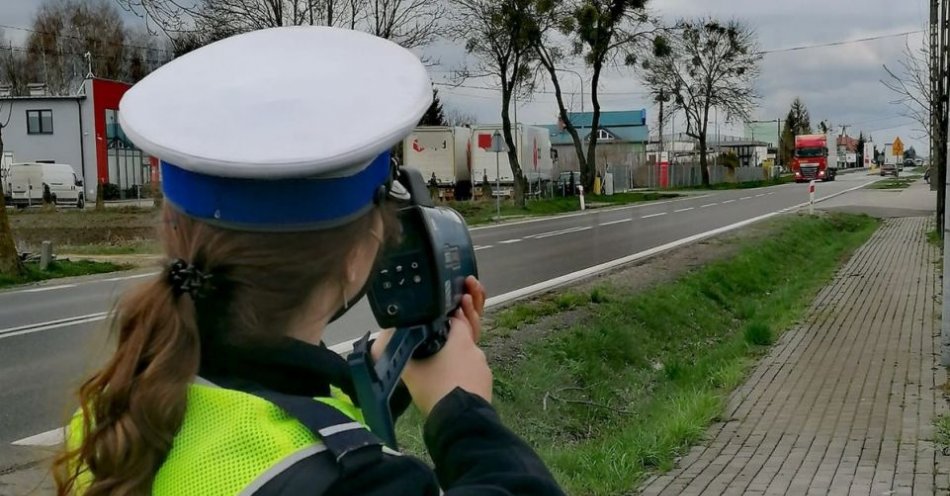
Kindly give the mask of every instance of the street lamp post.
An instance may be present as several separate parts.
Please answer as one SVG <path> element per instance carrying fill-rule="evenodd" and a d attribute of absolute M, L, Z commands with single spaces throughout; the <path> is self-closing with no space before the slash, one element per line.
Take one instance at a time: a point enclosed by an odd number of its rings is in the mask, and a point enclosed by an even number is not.
<path fill-rule="evenodd" d="M 584 86 L 585 82 L 582 75 L 574 70 L 566 69 L 556 69 L 556 71 L 561 72 L 566 72 L 571 73 L 575 75 L 579 78 L 580 83 L 581 105 L 581 112 L 584 112 L 585 108 L 585 97 Z"/>

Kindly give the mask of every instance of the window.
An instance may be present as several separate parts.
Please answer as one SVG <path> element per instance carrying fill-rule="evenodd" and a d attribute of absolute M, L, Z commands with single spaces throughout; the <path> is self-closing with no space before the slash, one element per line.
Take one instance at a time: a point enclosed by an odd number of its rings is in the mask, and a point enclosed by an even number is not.
<path fill-rule="evenodd" d="M 53 134 L 53 121 L 52 110 L 26 110 L 27 120 L 27 128 L 28 134 Z"/>
<path fill-rule="evenodd" d="M 598 141 L 606 141 L 613 140 L 613 136 L 610 133 L 603 129 L 598 129 Z"/>

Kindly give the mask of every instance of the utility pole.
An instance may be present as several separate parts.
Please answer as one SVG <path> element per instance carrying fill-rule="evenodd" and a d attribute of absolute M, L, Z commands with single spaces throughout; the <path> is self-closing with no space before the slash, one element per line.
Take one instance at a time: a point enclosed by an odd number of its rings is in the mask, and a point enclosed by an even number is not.
<path fill-rule="evenodd" d="M 663 131 L 664 131 L 664 115 L 665 92 L 661 89 L 658 96 L 659 106 L 659 151 L 661 155 L 665 151 Z"/>
<path fill-rule="evenodd" d="M 931 30 L 930 34 L 931 48 L 931 107 L 931 167 L 936 166 L 937 190 L 936 228 L 943 240 L 944 253 L 943 274 L 943 296 L 941 328 L 941 361 L 943 366 L 950 366 L 950 265 L 946 261 L 947 254 L 950 253 L 950 238 L 946 235 L 950 228 L 946 214 L 947 180 L 948 101 L 947 97 L 948 85 L 948 43 L 950 36 L 948 29 L 948 19 L 950 19 L 950 0 L 931 0 Z"/>

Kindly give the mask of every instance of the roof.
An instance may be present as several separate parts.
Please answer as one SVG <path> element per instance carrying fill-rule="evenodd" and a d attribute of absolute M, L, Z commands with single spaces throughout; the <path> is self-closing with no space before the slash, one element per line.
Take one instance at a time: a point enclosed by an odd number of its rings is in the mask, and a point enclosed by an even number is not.
<path fill-rule="evenodd" d="M 601 113 L 598 127 L 605 130 L 621 142 L 647 142 L 649 137 L 649 129 L 646 123 L 646 110 L 635 110 L 633 111 L 613 111 Z M 593 112 L 573 113 L 568 113 L 568 117 L 573 124 L 582 138 L 586 141 L 589 135 L 593 117 Z M 549 130 L 551 137 L 552 145 L 573 145 L 573 139 L 566 129 L 562 130 L 559 124 L 540 126 Z"/>
<path fill-rule="evenodd" d="M 86 98 L 84 95 L 68 95 L 64 96 L 54 95 L 44 95 L 40 96 L 4 96 L 0 97 L 0 101 L 27 101 L 50 100 L 73 100 L 71 101 L 80 100 Z"/>
<path fill-rule="evenodd" d="M 739 140 L 735 141 L 724 141 L 719 143 L 711 142 L 707 145 L 711 147 L 729 148 L 746 147 L 752 146 L 763 147 L 767 147 L 771 145 L 766 142 L 755 140 Z"/>
<path fill-rule="evenodd" d="M 640 110 L 626 111 L 609 111 L 600 113 L 599 127 L 606 128 L 618 126 L 646 126 L 646 112 L 644 108 Z M 592 128 L 593 112 L 569 112 L 568 117 L 576 128 Z"/>

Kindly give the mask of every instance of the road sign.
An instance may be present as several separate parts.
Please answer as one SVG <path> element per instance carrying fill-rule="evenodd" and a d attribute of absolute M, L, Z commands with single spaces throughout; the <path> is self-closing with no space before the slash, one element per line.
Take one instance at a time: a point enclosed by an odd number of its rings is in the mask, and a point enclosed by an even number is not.
<path fill-rule="evenodd" d="M 892 152 L 894 156 L 902 157 L 904 152 L 904 145 L 898 136 L 894 141 L 892 147 Z"/>

